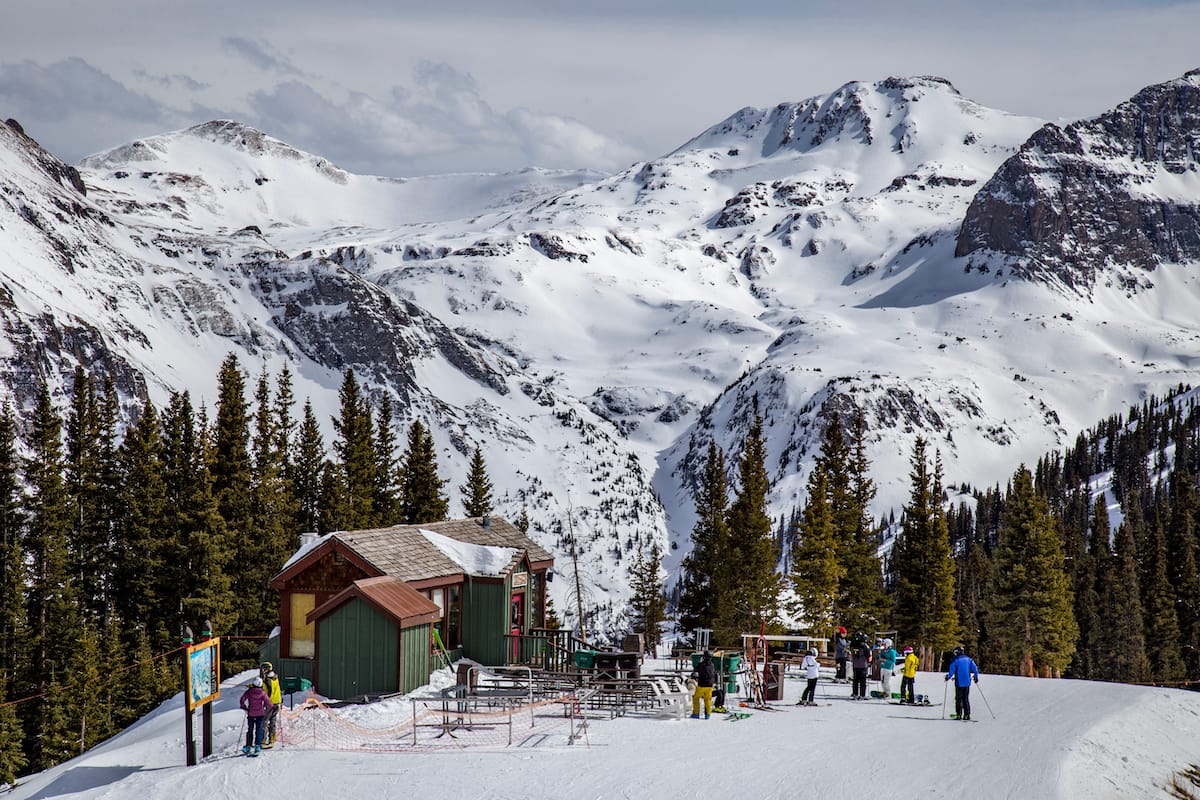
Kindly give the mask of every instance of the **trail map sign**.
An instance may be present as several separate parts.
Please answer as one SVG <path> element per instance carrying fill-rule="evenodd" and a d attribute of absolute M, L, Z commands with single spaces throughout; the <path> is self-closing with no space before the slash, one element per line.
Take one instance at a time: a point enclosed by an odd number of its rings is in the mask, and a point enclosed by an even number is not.
<path fill-rule="evenodd" d="M 186 696 L 187 710 L 191 711 L 219 697 L 220 691 L 220 639 L 218 637 L 186 649 Z"/>

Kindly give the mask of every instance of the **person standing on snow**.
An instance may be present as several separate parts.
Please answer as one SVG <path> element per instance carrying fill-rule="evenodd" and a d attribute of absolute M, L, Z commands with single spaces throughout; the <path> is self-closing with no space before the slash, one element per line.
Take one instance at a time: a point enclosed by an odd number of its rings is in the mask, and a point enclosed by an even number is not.
<path fill-rule="evenodd" d="M 862 632 L 857 632 L 850 649 L 850 657 L 853 670 L 852 689 L 851 700 L 867 700 L 867 680 L 868 672 L 871 661 L 871 649 L 866 637 Z"/>
<path fill-rule="evenodd" d="M 693 672 L 692 676 L 696 681 L 697 687 L 693 695 L 691 719 L 700 719 L 700 706 L 703 701 L 705 719 L 710 718 L 713 690 L 716 680 L 716 671 L 710 651 L 705 650 L 700 663 Z"/>
<path fill-rule="evenodd" d="M 835 661 L 836 667 L 835 682 L 846 682 L 846 677 L 848 642 L 846 636 L 847 631 L 845 627 L 839 625 L 834 639 L 835 645 Z"/>
<path fill-rule="evenodd" d="M 891 681 L 899 655 L 893 647 L 891 638 L 883 640 L 883 647 L 879 652 L 879 660 L 881 691 L 885 700 L 891 700 Z"/>
<path fill-rule="evenodd" d="M 817 660 L 817 651 L 815 647 L 810 649 L 803 659 L 801 666 L 804 670 L 807 684 L 797 705 L 806 705 L 815 706 L 815 689 L 819 676 L 819 664 Z"/>
<path fill-rule="evenodd" d="M 915 675 L 919 665 L 919 658 L 914 652 L 912 646 L 905 646 L 904 651 L 904 661 L 900 692 L 900 703 L 915 704 Z"/>
<path fill-rule="evenodd" d="M 282 702 L 281 686 L 277 675 L 273 670 L 269 670 L 266 675 L 263 688 L 267 693 L 272 705 L 265 721 L 264 747 L 271 748 L 275 743 L 278 732 L 278 723 Z"/>
<path fill-rule="evenodd" d="M 955 680 L 956 693 L 955 698 L 955 719 L 970 720 L 970 704 L 969 700 L 970 688 L 972 680 L 977 684 L 979 679 L 979 672 L 974 660 L 965 654 L 962 647 L 954 647 L 954 659 L 951 663 L 945 681 Z"/>
<path fill-rule="evenodd" d="M 243 754 L 258 754 L 261 750 L 263 739 L 263 726 L 264 718 L 271 707 L 270 698 L 263 689 L 263 681 L 261 677 L 255 676 L 250 686 L 242 696 L 239 702 L 240 707 L 247 713 L 247 730 Z"/>

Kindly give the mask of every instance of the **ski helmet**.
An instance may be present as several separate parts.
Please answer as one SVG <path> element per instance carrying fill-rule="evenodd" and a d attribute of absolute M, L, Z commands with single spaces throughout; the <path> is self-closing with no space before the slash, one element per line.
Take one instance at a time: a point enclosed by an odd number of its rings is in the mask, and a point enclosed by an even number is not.
<path fill-rule="evenodd" d="M 893 642 L 891 638 L 886 638 L 882 641 L 884 646 L 889 648 L 893 646 Z"/>
<path fill-rule="evenodd" d="M 844 635 L 847 633 L 847 629 L 843 626 L 839 626 L 837 629 L 838 633 Z"/>
<path fill-rule="evenodd" d="M 253 686 L 258 687 L 263 687 L 263 681 L 261 677 L 256 676 L 251 682 Z"/>
<path fill-rule="evenodd" d="M 904 650 L 905 655 L 913 653 L 913 648 L 910 646 L 905 646 Z"/>
<path fill-rule="evenodd" d="M 960 646 L 956 646 L 953 650 L 953 654 L 956 656 L 960 656 L 964 654 L 964 649 Z"/>
<path fill-rule="evenodd" d="M 712 656 L 711 651 L 705 650 L 702 655 L 702 659 L 705 661 L 711 660 Z"/>
<path fill-rule="evenodd" d="M 809 651 L 810 655 L 814 656 L 815 658 L 818 654 L 818 651 L 816 647 L 812 647 Z"/>

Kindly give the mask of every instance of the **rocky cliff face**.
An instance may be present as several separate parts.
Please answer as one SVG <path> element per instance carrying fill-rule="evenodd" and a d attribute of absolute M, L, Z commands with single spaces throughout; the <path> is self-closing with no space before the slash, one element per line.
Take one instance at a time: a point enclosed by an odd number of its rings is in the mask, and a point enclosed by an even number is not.
<path fill-rule="evenodd" d="M 1017 274 L 1036 279 L 1055 280 L 1082 291 L 1091 287 L 1103 271 L 1133 289 L 1161 262 L 1182 262 L 1200 258 L 1200 70 L 1193 70 L 1178 79 L 1149 87 L 1108 113 L 1061 128 L 1051 123 L 1037 131 L 976 195 L 969 208 L 957 238 L 955 256 L 973 256 L 967 269 L 980 266 L 989 253 L 1001 255 Z"/>

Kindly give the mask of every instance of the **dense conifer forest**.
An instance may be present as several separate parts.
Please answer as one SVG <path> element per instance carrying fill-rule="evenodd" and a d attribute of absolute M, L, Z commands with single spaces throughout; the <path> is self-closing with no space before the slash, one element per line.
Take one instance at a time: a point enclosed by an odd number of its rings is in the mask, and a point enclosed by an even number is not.
<path fill-rule="evenodd" d="M 222 364 L 215 408 L 196 408 L 185 391 L 126 416 L 111 385 L 78 371 L 63 413 L 44 388 L 31 410 L 0 409 L 0 782 L 59 763 L 119 731 L 178 690 L 182 627 L 210 621 L 222 641 L 226 675 L 254 664 L 257 646 L 276 624 L 277 600 L 267 581 L 298 545 L 300 532 L 363 528 L 445 519 L 450 509 L 428 428 L 416 420 L 399 440 L 390 403 L 372 404 L 349 370 L 343 379 L 334 439 L 327 448 L 310 402 L 297 409 L 289 372 L 258 376 L 252 386 L 232 355 Z M 774 522 L 768 514 L 763 424 L 757 410 L 740 453 L 732 458 L 711 444 L 695 494 L 697 520 L 681 580 L 666 602 L 658 547 L 636 554 L 631 564 L 631 626 L 654 642 L 672 611 L 680 631 L 712 626 L 717 642 L 734 646 L 743 631 L 784 629 L 783 617 L 801 618 L 820 636 L 842 623 L 853 631 L 897 630 L 933 670 L 946 649 L 963 644 L 986 671 L 1181 685 L 1200 679 L 1200 577 L 1196 521 L 1200 500 L 1200 419 L 1193 394 L 1182 387 L 1081 432 L 1072 447 L 1016 469 L 1006 485 L 983 489 L 947 485 L 937 450 L 919 438 L 911 455 L 911 493 L 899 517 L 874 522 L 866 511 L 874 497 L 863 419 L 828 415 L 804 506 Z M 459 489 L 462 507 L 472 516 L 490 512 L 493 487 L 477 450 Z"/>

